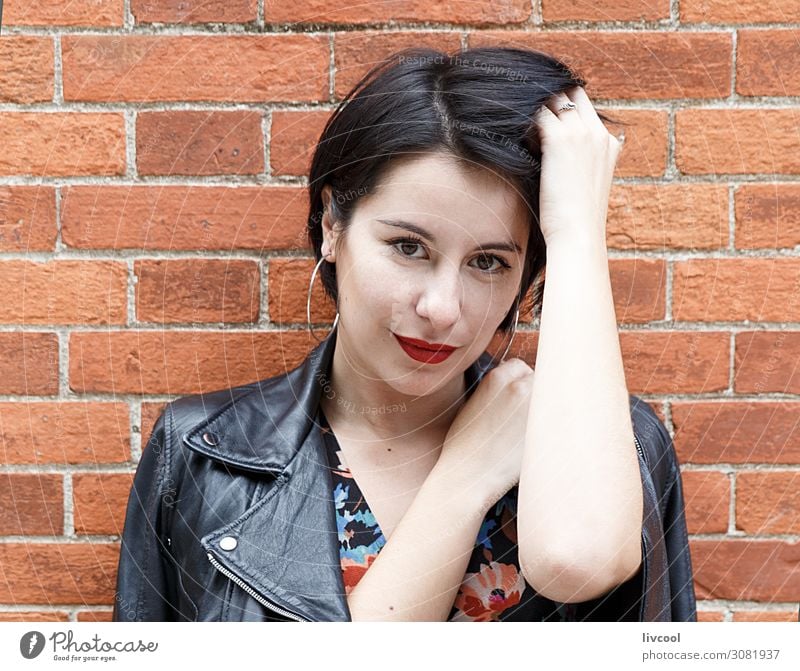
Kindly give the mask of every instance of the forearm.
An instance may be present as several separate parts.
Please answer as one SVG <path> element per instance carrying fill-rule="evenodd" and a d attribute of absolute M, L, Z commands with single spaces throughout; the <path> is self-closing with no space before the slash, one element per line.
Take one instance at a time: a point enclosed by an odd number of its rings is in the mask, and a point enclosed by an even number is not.
<path fill-rule="evenodd" d="M 610 281 L 605 243 L 587 235 L 586 242 L 549 245 L 544 294 L 535 371 L 520 480 L 518 517 L 520 556 L 529 583 L 557 600 L 579 601 L 598 596 L 636 570 L 641 556 L 642 490 Z M 557 582 L 556 569 L 564 569 L 561 586 Z M 582 585 L 569 584 L 569 575 L 577 576 Z"/>
<path fill-rule="evenodd" d="M 462 581 L 484 517 L 491 503 L 480 496 L 470 496 L 468 489 L 463 496 L 434 469 L 371 566 L 347 597 L 352 620 L 411 621 L 446 621 Z"/>

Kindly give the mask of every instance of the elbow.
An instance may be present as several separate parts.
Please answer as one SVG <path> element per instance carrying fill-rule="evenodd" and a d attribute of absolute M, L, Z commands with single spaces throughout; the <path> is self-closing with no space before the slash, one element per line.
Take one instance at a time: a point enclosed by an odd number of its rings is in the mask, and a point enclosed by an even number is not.
<path fill-rule="evenodd" d="M 631 543 L 623 549 L 619 547 L 603 552 L 596 548 L 578 547 L 553 550 L 537 556 L 530 562 L 520 556 L 521 571 L 525 579 L 536 592 L 547 598 L 560 603 L 577 603 L 600 597 L 635 576 L 641 568 L 642 560 L 641 543 L 638 537 L 635 546 Z"/>

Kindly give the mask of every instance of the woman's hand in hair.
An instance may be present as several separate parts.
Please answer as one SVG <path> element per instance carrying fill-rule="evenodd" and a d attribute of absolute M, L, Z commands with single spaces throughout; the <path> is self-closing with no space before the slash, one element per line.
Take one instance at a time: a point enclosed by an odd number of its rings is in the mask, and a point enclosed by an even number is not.
<path fill-rule="evenodd" d="M 567 244 L 578 242 L 598 243 L 605 246 L 607 208 L 613 173 L 623 143 L 606 129 L 582 86 L 574 88 L 554 96 L 536 112 L 535 117 L 539 129 L 542 154 L 540 186 L 540 225 L 547 247 L 557 240 L 567 239 Z M 576 109 L 557 111 L 560 106 L 571 101 L 576 105 Z"/>
<path fill-rule="evenodd" d="M 491 505 L 519 482 L 534 375 L 534 371 L 521 359 L 513 358 L 503 362 L 488 372 L 454 419 L 446 436 L 435 470 L 437 475 L 454 486 L 454 491 L 467 489 L 470 493 L 486 499 L 486 505 Z"/>

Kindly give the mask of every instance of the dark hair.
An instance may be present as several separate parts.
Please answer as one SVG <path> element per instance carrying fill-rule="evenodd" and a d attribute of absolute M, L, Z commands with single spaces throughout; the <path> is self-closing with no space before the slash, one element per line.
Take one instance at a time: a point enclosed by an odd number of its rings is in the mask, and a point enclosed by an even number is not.
<path fill-rule="evenodd" d="M 394 159 L 445 150 L 467 169 L 488 169 L 511 182 L 528 207 L 531 225 L 520 288 L 513 306 L 498 328 L 507 333 L 513 326 L 515 305 L 519 305 L 520 315 L 540 310 L 544 291 L 545 243 L 539 225 L 539 187 L 541 151 L 534 115 L 552 95 L 586 83 L 564 63 L 544 53 L 511 47 L 486 47 L 469 49 L 448 54 L 434 49 L 414 47 L 398 51 L 372 68 L 343 99 L 323 129 L 311 162 L 309 174 L 310 212 L 306 231 L 317 262 L 321 258 L 323 203 L 322 194 L 324 186 L 331 185 L 330 215 L 345 234 L 359 198 L 373 192 Z M 335 264 L 322 263 L 319 271 L 325 291 L 336 303 L 338 298 Z M 523 300 L 537 279 L 530 302 Z M 612 120 L 598 113 L 605 122 Z"/>

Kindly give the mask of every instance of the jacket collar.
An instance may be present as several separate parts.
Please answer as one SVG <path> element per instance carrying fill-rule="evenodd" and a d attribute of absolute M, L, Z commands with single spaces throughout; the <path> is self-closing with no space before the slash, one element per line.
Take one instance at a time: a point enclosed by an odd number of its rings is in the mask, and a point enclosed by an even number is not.
<path fill-rule="evenodd" d="M 330 380 L 330 372 L 337 332 L 335 328 L 320 344 L 315 347 L 300 365 L 286 374 L 222 392 L 230 396 L 230 402 L 189 429 L 184 435 L 184 441 L 192 450 L 225 464 L 257 473 L 283 473 L 292 462 L 312 429 L 318 427 L 316 420 L 320 396 Z M 495 366 L 491 355 L 485 352 L 464 371 L 468 397 L 487 371 Z M 215 444 L 210 444 L 204 437 L 210 434 Z"/>
<path fill-rule="evenodd" d="M 332 497 L 332 481 L 328 468 L 323 439 L 316 422 L 319 399 L 328 378 L 336 339 L 336 329 L 298 366 L 287 374 L 221 393 L 229 394 L 231 401 L 183 434 L 183 440 L 190 449 L 222 463 L 252 472 L 277 474 L 277 479 L 266 478 L 254 497 L 255 503 L 233 520 L 222 520 L 224 524 L 202 538 L 201 543 L 209 556 L 248 591 L 255 592 L 258 600 L 310 621 L 350 621 L 340 564 L 337 522 Z M 468 396 L 473 392 L 483 375 L 494 366 L 491 356 L 485 352 L 464 372 Z M 222 548 L 230 545 L 230 536 L 237 540 L 234 550 Z"/>

